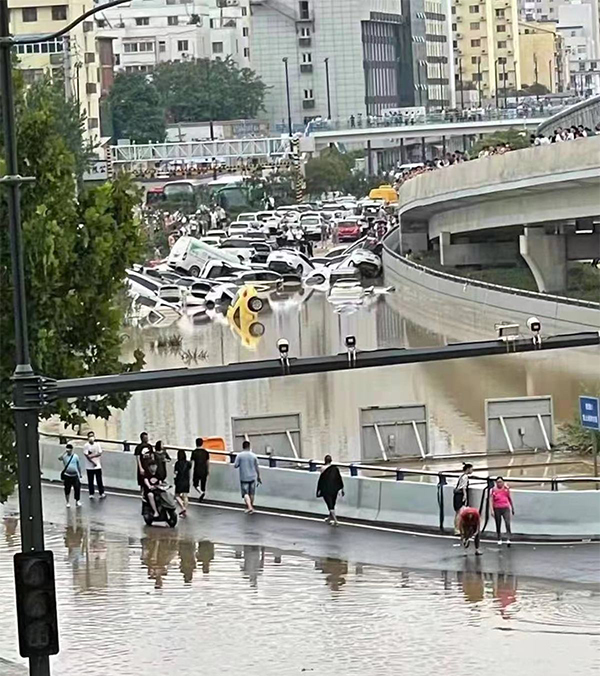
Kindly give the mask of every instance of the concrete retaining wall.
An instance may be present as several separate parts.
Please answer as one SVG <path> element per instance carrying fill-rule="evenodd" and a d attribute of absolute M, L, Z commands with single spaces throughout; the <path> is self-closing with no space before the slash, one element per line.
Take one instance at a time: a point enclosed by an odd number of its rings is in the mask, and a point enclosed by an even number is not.
<path fill-rule="evenodd" d="M 456 321 L 460 319 L 466 328 L 474 328 L 482 323 L 482 313 L 486 315 L 483 323 L 489 327 L 488 336 L 493 329 L 494 323 L 502 321 L 516 321 L 525 329 L 527 319 L 534 315 L 542 321 L 543 334 L 557 334 L 600 329 L 600 310 L 598 304 L 591 303 L 563 302 L 540 294 L 505 290 L 500 287 L 439 272 L 414 263 L 400 256 L 393 250 L 398 241 L 397 231 L 391 233 L 385 242 L 383 257 L 386 284 L 394 285 L 402 294 L 419 296 L 426 294 L 440 306 L 445 305 Z M 415 316 L 415 321 L 419 322 L 419 318 Z"/>
<path fill-rule="evenodd" d="M 339 499 L 339 516 L 370 522 L 436 530 L 440 522 L 436 484 L 344 476 L 345 497 Z M 600 538 L 600 491 L 575 491 L 567 490 L 556 492 L 513 490 L 517 514 L 514 523 L 514 535 L 526 537 L 569 538 Z M 300 470 L 263 467 L 261 471 L 263 483 L 258 489 L 256 502 L 259 507 L 324 516 L 326 511 L 323 501 L 315 497 L 318 474 Z M 104 481 L 108 488 L 138 492 L 135 459 L 133 455 L 117 451 L 105 451 L 102 458 Z M 207 494 L 209 499 L 228 504 L 241 504 L 237 472 L 230 463 L 212 463 Z M 41 443 L 41 465 L 44 480 L 59 481 L 62 466 L 57 458 L 64 449 L 56 444 Z M 452 529 L 452 486 L 445 486 L 444 491 L 445 528 Z M 471 503 L 479 507 L 482 490 L 474 489 L 471 496 Z M 488 531 L 493 527 L 490 521 Z"/>

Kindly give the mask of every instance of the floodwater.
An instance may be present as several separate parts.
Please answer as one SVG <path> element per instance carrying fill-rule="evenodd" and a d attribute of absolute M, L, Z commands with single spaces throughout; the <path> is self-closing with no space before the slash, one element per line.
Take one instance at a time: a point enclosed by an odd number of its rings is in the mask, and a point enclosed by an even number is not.
<path fill-rule="evenodd" d="M 154 673 L 265 676 L 285 676 L 306 673 L 316 676 L 373 676 L 417 672 L 420 676 L 457 675 L 589 676 L 596 672 L 600 653 L 600 594 L 588 586 L 521 578 L 509 572 L 483 573 L 481 560 L 465 556 L 458 570 L 445 570 L 443 558 L 437 571 L 371 565 L 333 557 L 311 557 L 297 551 L 252 544 L 227 544 L 156 528 L 125 534 L 105 528 L 99 519 L 90 518 L 86 504 L 82 513 L 72 512 L 46 527 L 47 547 L 54 549 L 61 634 L 61 653 L 52 659 L 53 674 L 85 673 L 91 676 L 146 676 Z M 9 515 L 0 526 L 0 663 L 22 663 L 16 652 L 12 559 L 19 546 L 17 520 Z"/>
<path fill-rule="evenodd" d="M 485 399 L 551 394 L 556 424 L 575 419 L 580 394 L 597 390 L 600 349 L 585 348 L 571 351 L 556 351 L 533 355 L 511 355 L 326 374 L 135 393 L 125 411 L 117 411 L 109 421 L 91 421 L 99 437 L 135 440 L 143 429 L 149 431 L 151 439 L 191 447 L 196 436 L 223 436 L 231 448 L 231 417 L 297 413 L 301 415 L 302 457 L 320 457 L 327 452 L 339 460 L 360 460 L 359 408 L 425 403 L 430 420 L 430 450 L 435 454 L 485 451 Z M 123 349 L 125 359 L 139 346 L 146 352 L 147 368 L 166 368 L 223 364 L 278 356 L 276 341 L 284 336 L 290 343 L 290 357 L 343 353 L 345 336 L 356 335 L 358 349 L 438 345 L 469 337 L 450 333 L 438 320 L 426 328 L 409 319 L 418 312 L 399 291 L 388 294 L 351 313 L 336 313 L 322 293 L 291 294 L 268 305 L 258 317 L 265 328 L 262 338 L 241 337 L 225 319 L 195 322 L 187 317 L 161 329 L 128 327 Z M 483 315 L 473 339 L 495 336 L 494 328 Z M 153 347 L 159 341 L 175 335 L 182 336 L 182 347 L 175 349 Z M 192 356 L 192 362 L 183 360 L 181 350 Z"/>

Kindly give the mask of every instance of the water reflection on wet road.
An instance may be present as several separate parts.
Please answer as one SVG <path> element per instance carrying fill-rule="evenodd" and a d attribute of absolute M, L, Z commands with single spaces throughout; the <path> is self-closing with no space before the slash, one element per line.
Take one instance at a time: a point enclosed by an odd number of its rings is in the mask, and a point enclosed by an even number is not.
<path fill-rule="evenodd" d="M 116 412 L 109 422 L 97 421 L 93 425 L 100 436 L 135 439 L 143 428 L 148 430 L 152 439 L 162 439 L 175 444 L 190 445 L 198 434 L 223 436 L 231 444 L 231 416 L 289 413 L 301 413 L 304 454 L 320 456 L 326 451 L 338 458 L 348 460 L 360 458 L 358 410 L 362 407 L 426 402 L 431 420 L 431 444 L 437 453 L 485 450 L 484 402 L 486 398 L 552 394 L 555 418 L 558 423 L 575 417 L 578 394 L 594 389 L 598 376 L 590 366 L 597 360 L 600 351 L 587 349 L 558 351 L 537 355 L 512 355 L 302 377 L 136 393 L 125 412 Z M 398 292 L 352 314 L 336 314 L 321 293 L 314 293 L 308 300 L 303 296 L 268 309 L 260 316 L 266 330 L 249 351 L 225 320 L 196 324 L 185 318 L 169 329 L 131 330 L 132 337 L 123 347 L 128 356 L 136 346 L 145 348 L 148 368 L 184 367 L 181 357 L 170 350 L 152 348 L 158 338 L 181 332 L 185 351 L 206 350 L 208 357 L 201 364 L 218 364 L 276 356 L 276 340 L 282 336 L 290 341 L 290 355 L 318 355 L 342 352 L 345 335 L 355 335 L 360 349 L 393 346 L 418 346 L 440 344 L 454 337 L 432 332 L 410 321 Z M 490 325 L 487 335 L 494 335 Z"/>
<path fill-rule="evenodd" d="M 145 528 L 141 537 L 105 530 L 99 519 L 73 511 L 47 528 L 47 543 L 55 552 L 62 650 L 53 661 L 54 673 L 114 674 L 120 676 L 139 676 L 157 672 L 283 676 L 306 672 L 319 675 L 416 673 L 433 676 L 439 673 L 544 676 L 567 673 L 573 676 L 590 676 L 598 662 L 600 641 L 597 623 L 600 601 L 597 590 L 582 586 L 536 581 L 514 575 L 508 562 L 503 572 L 488 573 L 480 560 L 465 558 L 458 569 L 430 571 L 378 566 L 330 556 L 312 557 L 298 552 L 256 544 L 225 544 L 180 532 Z M 0 658 L 16 660 L 11 556 L 18 548 L 16 520 L 9 516 L 0 527 L 0 592 L 4 601 L 0 621 Z"/>

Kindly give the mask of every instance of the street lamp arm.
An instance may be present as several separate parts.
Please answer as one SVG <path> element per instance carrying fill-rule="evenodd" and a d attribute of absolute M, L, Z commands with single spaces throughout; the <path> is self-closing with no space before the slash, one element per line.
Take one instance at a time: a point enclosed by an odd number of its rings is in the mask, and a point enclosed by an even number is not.
<path fill-rule="evenodd" d="M 110 2 L 94 7 L 78 17 L 65 27 L 56 32 L 40 36 L 26 37 L 16 37 L 14 36 L 0 37 L 0 43 L 9 43 L 13 45 L 22 44 L 35 44 L 50 41 L 62 36 L 69 32 L 76 26 L 89 17 L 99 12 L 132 1 L 130 0 L 111 0 Z"/>

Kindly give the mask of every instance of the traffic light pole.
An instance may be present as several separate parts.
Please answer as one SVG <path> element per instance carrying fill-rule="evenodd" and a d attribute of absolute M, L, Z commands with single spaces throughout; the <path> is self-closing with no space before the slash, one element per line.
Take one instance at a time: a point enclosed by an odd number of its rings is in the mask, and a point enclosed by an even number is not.
<path fill-rule="evenodd" d="M 38 407 L 33 403 L 27 403 L 26 393 L 32 386 L 37 388 L 37 379 L 30 364 L 21 227 L 20 200 L 20 185 L 28 180 L 18 174 L 14 97 L 12 77 L 11 43 L 6 41 L 0 41 L 0 95 L 4 134 L 6 174 L 2 179 L 7 188 L 8 218 L 13 290 L 14 332 L 16 365 L 13 377 L 13 388 L 14 418 L 18 468 L 20 520 L 22 552 L 44 551 L 43 516 L 41 494 L 38 429 Z M 49 656 L 30 657 L 30 676 L 50 676 Z M 9 34 L 9 14 L 7 0 L 0 0 L 0 38 L 7 38 Z"/>

